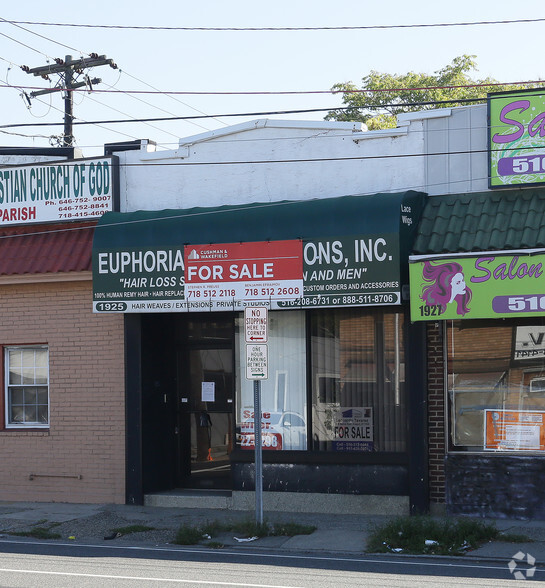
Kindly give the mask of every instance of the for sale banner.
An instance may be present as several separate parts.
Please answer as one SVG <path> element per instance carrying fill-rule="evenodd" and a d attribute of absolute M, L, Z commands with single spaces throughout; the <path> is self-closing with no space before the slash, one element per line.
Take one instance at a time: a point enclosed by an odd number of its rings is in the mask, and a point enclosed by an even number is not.
<path fill-rule="evenodd" d="M 185 261 L 185 294 L 188 302 L 195 301 L 209 300 L 217 306 L 231 307 L 235 301 L 275 301 L 301 298 L 303 294 L 303 267 L 302 242 L 298 240 L 283 241 L 253 242 L 231 244 L 197 245 L 188 245 L 184 247 Z"/>
<path fill-rule="evenodd" d="M 540 184 L 545 182 L 545 93 L 541 90 L 488 94 L 489 122 L 489 184 L 491 188 L 515 185 Z"/>
<path fill-rule="evenodd" d="M 545 412 L 537 411 L 499 410 L 485 409 L 484 416 L 485 441 L 484 450 L 509 451 L 545 451 Z"/>
<path fill-rule="evenodd" d="M 410 262 L 411 321 L 450 319 L 527 317 L 542 316 L 545 311 L 545 254 L 525 255 L 502 255 L 484 254 L 478 257 L 458 258 L 443 258 Z"/>

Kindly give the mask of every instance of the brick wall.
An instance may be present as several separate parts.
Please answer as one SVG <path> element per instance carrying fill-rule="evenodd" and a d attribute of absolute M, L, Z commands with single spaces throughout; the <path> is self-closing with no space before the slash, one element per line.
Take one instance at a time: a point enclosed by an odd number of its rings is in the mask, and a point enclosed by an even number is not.
<path fill-rule="evenodd" d="M 45 343 L 49 345 L 50 367 L 50 428 L 46 431 L 0 431 L 0 500 L 77 502 L 86 503 L 125 503 L 125 442 L 123 317 L 119 315 L 97 315 L 92 313 L 92 286 L 90 281 L 43 284 L 5 285 L 0 287 L 0 345 Z M 29 474 L 40 475 L 31 481 Z M 77 479 L 63 476 L 82 476 Z"/>
<path fill-rule="evenodd" d="M 443 346 L 443 332 L 441 323 L 428 323 L 427 327 L 428 363 L 428 431 L 429 453 L 429 479 L 430 501 L 434 503 L 445 503 L 445 400 Z"/>

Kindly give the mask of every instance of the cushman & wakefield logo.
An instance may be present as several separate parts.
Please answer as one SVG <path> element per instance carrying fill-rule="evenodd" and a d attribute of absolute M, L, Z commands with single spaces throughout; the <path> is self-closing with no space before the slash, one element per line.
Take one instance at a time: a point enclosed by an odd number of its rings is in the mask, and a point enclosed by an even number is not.
<path fill-rule="evenodd" d="M 520 580 L 525 580 L 534 577 L 536 570 L 536 560 L 532 555 L 519 551 L 513 556 L 508 565 L 509 570 L 515 579 Z"/>

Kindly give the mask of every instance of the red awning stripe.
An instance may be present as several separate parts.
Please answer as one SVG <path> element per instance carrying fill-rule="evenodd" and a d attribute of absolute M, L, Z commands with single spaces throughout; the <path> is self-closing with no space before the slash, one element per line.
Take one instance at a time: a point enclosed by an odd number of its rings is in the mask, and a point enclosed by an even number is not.
<path fill-rule="evenodd" d="M 0 229 L 0 275 L 12 275 L 91 271 L 92 267 L 92 245 L 94 230 L 96 222 L 76 223 L 6 227 Z"/>

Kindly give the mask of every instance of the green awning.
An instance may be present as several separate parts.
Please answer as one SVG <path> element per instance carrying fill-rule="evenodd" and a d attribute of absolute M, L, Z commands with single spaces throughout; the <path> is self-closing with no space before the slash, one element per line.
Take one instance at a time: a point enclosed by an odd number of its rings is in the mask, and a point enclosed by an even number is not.
<path fill-rule="evenodd" d="M 411 321 L 430 321 L 458 319 L 491 319 L 542 316 L 545 302 L 541 275 L 545 266 L 545 189 L 533 188 L 430 197 L 424 210 L 410 261 L 410 282 Z"/>
<path fill-rule="evenodd" d="M 340 235 L 374 234 L 399 232 L 402 221 L 402 205 L 412 211 L 412 225 L 405 225 L 407 238 L 413 237 L 424 200 L 424 193 L 408 190 L 407 192 L 343 197 L 302 201 L 289 201 L 179 210 L 139 211 L 128 213 L 106 212 L 99 221 L 95 234 L 93 249 L 122 247 L 169 246 L 198 243 L 230 243 L 290 239 L 325 238 Z"/>
<path fill-rule="evenodd" d="M 299 241 L 310 248 L 315 260 L 320 257 L 321 266 L 306 267 L 304 276 L 313 277 L 315 289 L 305 287 L 305 291 L 324 292 L 334 288 L 325 283 L 326 275 L 335 282 L 346 282 L 344 294 L 356 295 L 355 276 L 371 280 L 374 287 L 366 286 L 365 294 L 398 290 L 408 282 L 407 262 L 426 197 L 422 192 L 408 191 L 400 193 L 349 196 L 303 201 L 289 201 L 179 210 L 139 211 L 128 213 L 107 213 L 102 216 L 95 231 L 93 246 L 93 271 L 95 310 L 119 310 L 95 304 L 108 298 L 127 301 L 129 296 L 144 300 L 159 299 L 159 294 L 150 291 L 149 282 L 141 282 L 142 255 L 148 255 L 148 265 L 152 264 L 151 250 L 167 251 L 170 260 L 187 255 L 184 246 L 196 245 L 256 243 L 283 241 Z M 174 270 L 171 263 L 172 276 L 164 276 L 166 283 L 174 283 Z M 123 265 L 120 271 L 113 257 L 117 255 Z M 383 271 L 388 266 L 396 268 L 394 274 Z M 391 298 L 392 303 L 400 303 L 399 295 Z M 147 290 L 138 291 L 137 285 L 142 283 Z M 375 258 L 368 251 L 375 246 Z M 342 268 L 338 260 L 342 255 Z"/>
<path fill-rule="evenodd" d="M 476 251 L 502 251 L 545 247 L 545 189 L 534 188 L 477 193 L 457 194 L 429 197 L 423 212 L 413 250 L 414 255 L 434 255 L 448 253 L 460 253 Z"/>

